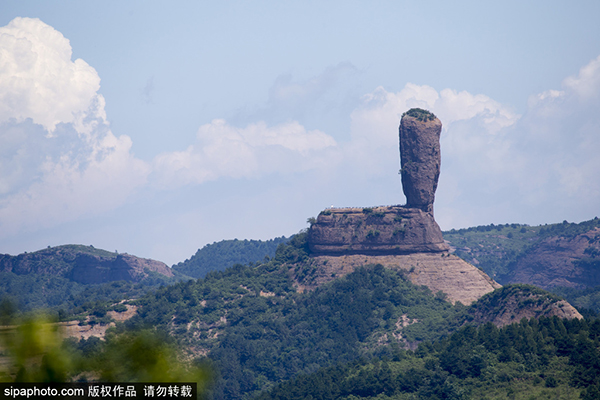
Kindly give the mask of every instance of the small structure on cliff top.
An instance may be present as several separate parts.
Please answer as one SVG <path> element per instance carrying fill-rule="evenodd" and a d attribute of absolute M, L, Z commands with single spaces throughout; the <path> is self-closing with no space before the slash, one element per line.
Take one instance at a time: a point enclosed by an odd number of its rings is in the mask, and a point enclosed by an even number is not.
<path fill-rule="evenodd" d="M 450 250 L 443 240 L 441 231 L 433 216 L 433 203 L 440 171 L 440 136 L 442 124 L 436 116 L 425 110 L 414 108 L 403 114 L 400 124 L 399 132 L 402 186 L 408 203 L 404 206 L 391 206 L 368 208 L 346 208 L 328 209 L 320 213 L 315 223 L 311 225 L 308 235 L 309 248 L 313 255 L 348 255 L 352 254 L 385 255 L 437 252 L 446 252 Z"/>

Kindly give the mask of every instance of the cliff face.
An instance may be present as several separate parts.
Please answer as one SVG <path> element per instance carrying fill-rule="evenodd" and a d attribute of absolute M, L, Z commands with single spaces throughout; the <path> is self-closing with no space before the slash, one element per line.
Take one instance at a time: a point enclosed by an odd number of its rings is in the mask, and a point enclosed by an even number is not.
<path fill-rule="evenodd" d="M 529 248 L 515 263 L 509 266 L 510 272 L 502 278 L 509 283 L 521 283 L 532 284 L 547 289 L 559 286 L 583 289 L 600 285 L 600 228 L 596 227 L 588 232 L 570 237 L 553 236 L 545 239 Z"/>
<path fill-rule="evenodd" d="M 104 259 L 100 257 L 86 254 L 81 254 L 76 257 L 74 266 L 70 273 L 70 279 L 83 284 L 95 284 L 121 280 L 137 282 L 148 276 L 148 272 L 155 272 L 169 277 L 173 277 L 173 273 L 164 263 L 153 260 L 140 258 L 127 254 L 122 254 L 113 259 Z"/>
<path fill-rule="evenodd" d="M 0 271 L 12 272 L 18 275 L 37 274 L 50 274 L 67 278 L 79 283 L 89 284 L 102 283 L 121 280 L 137 282 L 148 276 L 150 272 L 155 272 L 171 278 L 174 274 L 167 265 L 158 261 L 140 258 L 127 254 L 117 254 L 87 246 L 77 245 L 65 245 L 45 249 L 31 253 L 24 253 L 16 256 L 6 255 L 0 255 Z"/>
<path fill-rule="evenodd" d="M 443 252 L 449 249 L 443 240 L 441 231 L 431 213 L 425 212 L 420 209 L 396 206 L 370 208 L 351 208 L 329 209 L 322 212 L 310 229 L 308 235 L 309 249 L 313 255 L 347 255 L 351 254 L 384 255 L 404 254 L 422 252 Z"/>

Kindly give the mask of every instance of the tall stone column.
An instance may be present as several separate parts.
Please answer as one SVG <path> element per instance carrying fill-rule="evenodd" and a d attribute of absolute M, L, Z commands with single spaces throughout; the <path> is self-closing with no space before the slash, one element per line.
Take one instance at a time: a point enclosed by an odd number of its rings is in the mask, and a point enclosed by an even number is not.
<path fill-rule="evenodd" d="M 433 205 L 441 166 L 440 137 L 442 126 L 441 121 L 433 114 L 425 110 L 414 108 L 403 114 L 400 124 L 399 133 L 401 164 L 401 175 L 403 190 L 407 200 L 406 207 L 417 208 L 433 214 Z"/>

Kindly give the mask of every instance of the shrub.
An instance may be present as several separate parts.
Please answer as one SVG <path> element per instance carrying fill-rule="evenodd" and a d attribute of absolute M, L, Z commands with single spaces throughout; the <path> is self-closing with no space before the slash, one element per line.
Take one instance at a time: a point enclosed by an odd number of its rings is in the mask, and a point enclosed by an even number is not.
<path fill-rule="evenodd" d="M 409 116 L 415 118 L 420 121 L 425 122 L 436 119 L 436 116 L 432 113 L 426 110 L 418 108 L 413 108 L 409 110 L 402 114 L 402 117 L 407 116 Z"/>

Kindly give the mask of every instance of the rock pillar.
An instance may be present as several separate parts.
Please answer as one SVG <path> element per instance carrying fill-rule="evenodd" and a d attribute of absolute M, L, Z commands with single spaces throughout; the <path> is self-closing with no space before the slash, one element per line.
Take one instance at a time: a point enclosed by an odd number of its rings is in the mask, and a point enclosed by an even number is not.
<path fill-rule="evenodd" d="M 407 200 L 406 207 L 418 208 L 426 212 L 433 213 L 433 206 L 440 170 L 441 158 L 440 147 L 441 121 L 431 113 L 414 107 L 403 115 L 400 124 L 399 135 L 401 162 L 401 175 L 403 190 Z"/>

